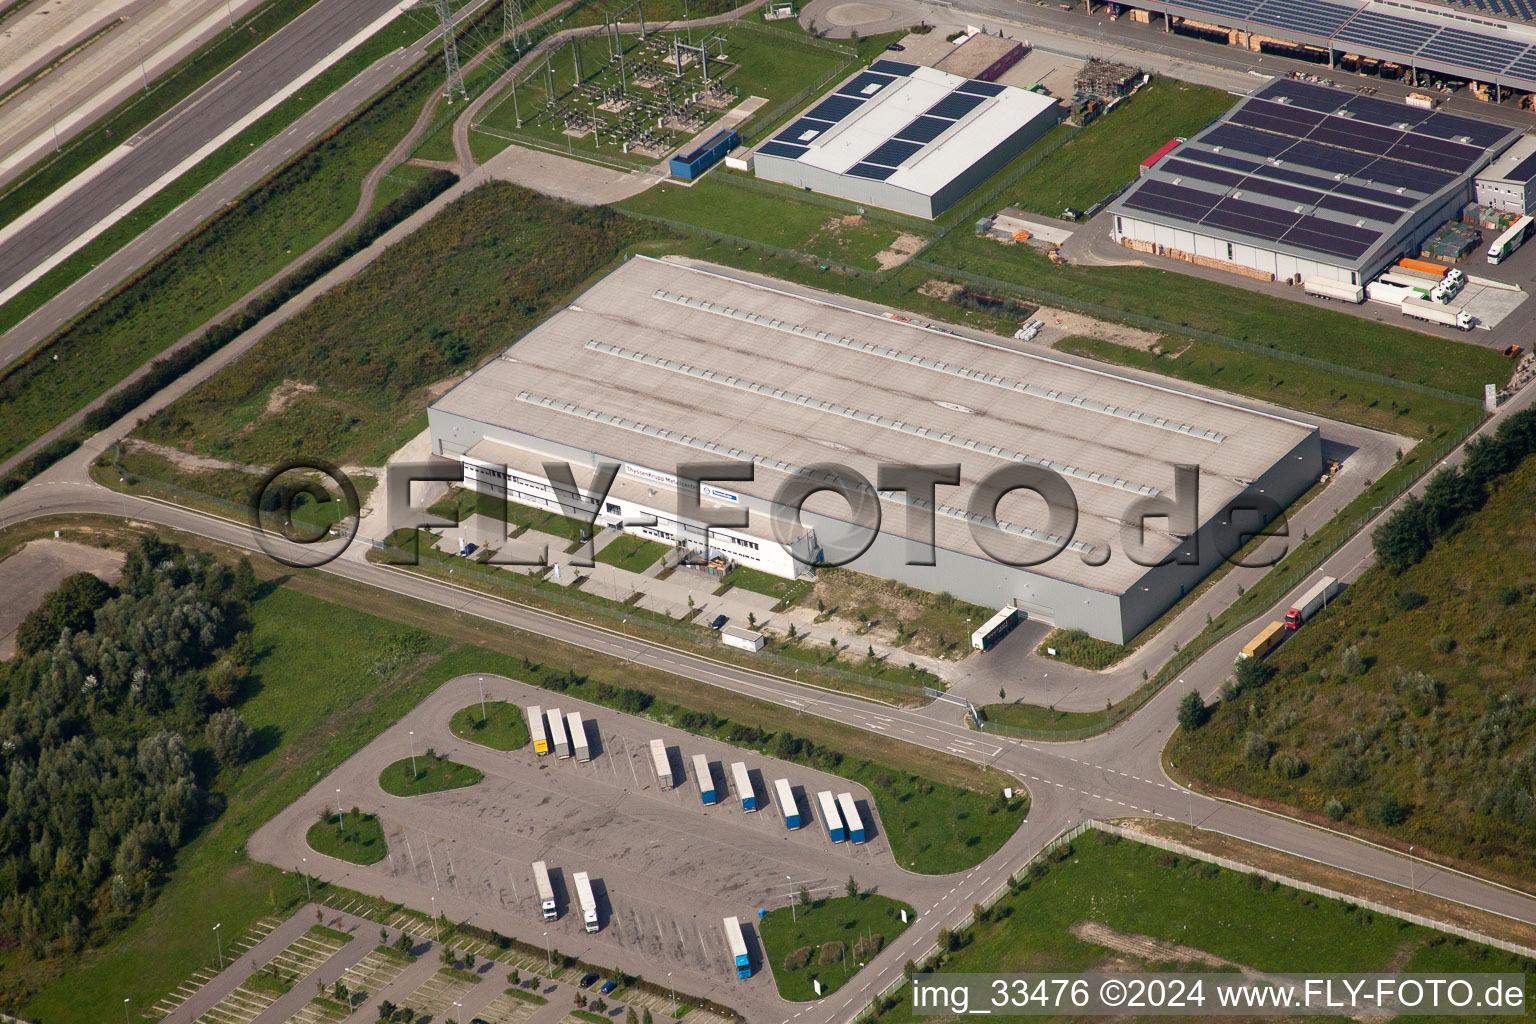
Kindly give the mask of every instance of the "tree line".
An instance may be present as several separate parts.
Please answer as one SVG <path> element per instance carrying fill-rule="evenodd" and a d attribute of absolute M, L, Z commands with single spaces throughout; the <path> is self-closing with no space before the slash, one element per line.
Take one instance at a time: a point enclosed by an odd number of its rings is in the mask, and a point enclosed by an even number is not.
<path fill-rule="evenodd" d="M 209 558 L 150 536 L 130 553 L 117 588 L 83 574 L 70 578 L 22 624 L 16 657 L 0 665 L 0 758 L 6 784 L 0 792 L 0 931 L 39 958 L 95 943 L 123 926 L 151 899 L 177 849 L 222 809 L 208 784 L 221 767 L 237 764 L 251 755 L 255 738 L 233 705 L 253 653 L 245 621 L 258 585 L 248 559 L 232 570 Z"/>

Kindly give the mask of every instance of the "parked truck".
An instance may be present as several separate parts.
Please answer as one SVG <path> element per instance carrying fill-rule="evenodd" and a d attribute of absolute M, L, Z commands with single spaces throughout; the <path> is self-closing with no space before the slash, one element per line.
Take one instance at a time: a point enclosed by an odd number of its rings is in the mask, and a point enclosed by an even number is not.
<path fill-rule="evenodd" d="M 837 795 L 837 803 L 846 827 L 847 839 L 856 844 L 861 844 L 866 841 L 866 831 L 851 793 L 845 792 Z"/>
<path fill-rule="evenodd" d="M 540 756 L 549 754 L 551 748 L 548 732 L 543 712 L 539 706 L 530 706 L 527 710 L 528 723 L 535 753 Z"/>
<path fill-rule="evenodd" d="M 584 872 L 578 872 L 573 875 L 573 880 L 576 887 L 579 905 L 582 911 L 585 931 L 592 934 L 599 930 L 597 906 L 588 874 Z"/>
<path fill-rule="evenodd" d="M 743 928 L 736 916 L 724 917 L 724 928 L 730 952 L 739 978 L 750 978 L 752 971 Z"/>
<path fill-rule="evenodd" d="M 1493 241 L 1487 254 L 1487 262 L 1496 265 L 1516 250 L 1529 238 L 1536 223 L 1536 218 L 1529 216 L 1521 216 Z"/>
<path fill-rule="evenodd" d="M 695 776 L 700 790 L 701 802 L 705 805 L 712 805 L 718 802 L 718 794 L 716 790 L 712 772 L 707 756 L 700 754 L 695 754 L 692 759 Z"/>
<path fill-rule="evenodd" d="M 579 712 L 573 711 L 567 715 L 567 722 L 569 729 L 573 753 L 578 762 L 587 762 L 591 760 L 591 754 L 586 732 L 585 725 Z"/>
<path fill-rule="evenodd" d="M 664 741 L 660 739 L 654 739 L 649 743 L 655 771 L 660 789 L 665 790 L 675 787 L 671 765 Z"/>
<path fill-rule="evenodd" d="M 1319 611 L 1326 607 L 1326 603 L 1338 593 L 1342 586 L 1337 579 L 1325 576 L 1316 584 L 1303 594 L 1285 615 L 1285 627 L 1291 630 L 1297 629 Z"/>
<path fill-rule="evenodd" d="M 730 767 L 733 778 L 743 811 L 758 811 L 758 803 L 748 770 L 744 762 L 734 762 Z"/>
<path fill-rule="evenodd" d="M 1278 621 L 1272 621 L 1260 633 L 1245 645 L 1238 656 L 1238 661 L 1250 658 L 1262 658 L 1272 651 L 1284 638 L 1286 634 L 1286 629 L 1283 623 Z"/>
<path fill-rule="evenodd" d="M 1471 330 L 1476 324 L 1475 318 L 1466 312 L 1445 307 L 1428 300 L 1410 296 L 1403 300 L 1401 307 L 1404 315 L 1425 321 L 1455 328 L 1464 331 Z"/>
<path fill-rule="evenodd" d="M 774 781 L 775 792 L 787 829 L 796 830 L 802 827 L 802 821 L 792 787 L 787 779 L 781 778 Z"/>
<path fill-rule="evenodd" d="M 1313 276 L 1303 278 L 1303 289 L 1306 293 L 1319 297 L 1358 304 L 1364 301 L 1365 294 L 1362 286 Z"/>
<path fill-rule="evenodd" d="M 844 841 L 846 837 L 845 831 L 837 802 L 831 791 L 818 791 L 817 799 L 830 841 L 835 843 Z"/>
<path fill-rule="evenodd" d="M 571 750 L 566 730 L 565 720 L 561 713 L 558 709 L 551 709 L 546 712 L 546 719 L 551 736 L 555 754 L 558 759 L 565 759 L 571 757 Z"/>
<path fill-rule="evenodd" d="M 549 921 L 557 919 L 558 915 L 558 910 L 554 894 L 550 875 L 546 862 L 541 860 L 533 863 L 535 885 L 544 920 Z"/>

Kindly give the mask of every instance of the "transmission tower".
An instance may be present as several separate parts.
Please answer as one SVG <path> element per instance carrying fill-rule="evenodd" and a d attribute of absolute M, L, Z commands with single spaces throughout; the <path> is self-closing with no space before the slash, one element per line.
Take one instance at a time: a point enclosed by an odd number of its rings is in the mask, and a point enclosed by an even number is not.
<path fill-rule="evenodd" d="M 444 44 L 446 68 L 445 87 L 445 96 L 451 104 L 455 90 L 467 101 L 467 91 L 460 67 L 452 16 L 448 0 L 419 0 L 411 9 L 416 10 L 435 10 L 440 24 Z"/>
<path fill-rule="evenodd" d="M 521 0 L 504 0 L 503 37 L 505 41 L 510 41 L 520 52 L 529 41 Z"/>

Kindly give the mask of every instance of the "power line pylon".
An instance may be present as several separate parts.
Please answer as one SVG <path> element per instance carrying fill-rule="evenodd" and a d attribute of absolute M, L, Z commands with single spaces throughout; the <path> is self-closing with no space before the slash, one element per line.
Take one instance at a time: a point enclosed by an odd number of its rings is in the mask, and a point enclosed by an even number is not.
<path fill-rule="evenodd" d="M 467 99 L 467 91 L 461 70 L 453 24 L 453 19 L 448 0 L 420 0 L 412 9 L 425 10 L 435 10 L 439 20 L 445 52 L 445 96 L 450 104 L 456 90 L 462 98 Z"/>

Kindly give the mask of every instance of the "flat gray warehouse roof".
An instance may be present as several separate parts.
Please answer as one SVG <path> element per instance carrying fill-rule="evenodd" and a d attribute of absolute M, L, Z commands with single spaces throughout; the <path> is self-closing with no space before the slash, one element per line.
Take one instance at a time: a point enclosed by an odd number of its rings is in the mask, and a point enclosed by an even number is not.
<path fill-rule="evenodd" d="M 984 558 L 962 510 L 981 477 L 1012 461 L 1048 466 L 1063 476 L 1075 493 L 1081 511 L 1073 549 L 1030 571 L 1118 594 L 1147 572 L 1121 552 L 1120 523 L 1131 501 L 1173 490 L 1176 465 L 1199 465 L 1201 524 L 1317 430 L 1314 426 L 1216 400 L 925 326 L 679 264 L 635 256 L 436 402 L 433 409 L 671 474 L 679 463 L 732 458 L 756 462 L 756 481 L 721 485 L 768 502 L 788 474 L 824 461 L 847 464 L 874 482 L 879 463 L 961 464 L 962 485 L 938 491 L 937 542 L 942 547 Z M 1037 499 L 1014 496 L 1001 505 L 1012 549 L 1041 553 L 1046 516 Z M 884 532 L 904 534 L 908 511 L 894 495 L 883 498 Z M 1114 554 L 1103 565 L 1086 565 L 1081 555 L 1109 544 Z"/>

